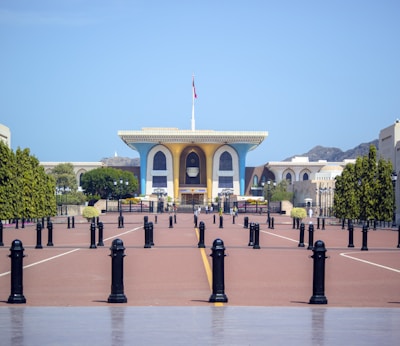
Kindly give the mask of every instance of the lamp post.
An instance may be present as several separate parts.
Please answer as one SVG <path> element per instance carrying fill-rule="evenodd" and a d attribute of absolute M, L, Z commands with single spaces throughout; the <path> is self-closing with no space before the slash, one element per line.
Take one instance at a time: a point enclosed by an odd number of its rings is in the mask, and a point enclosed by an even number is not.
<path fill-rule="evenodd" d="M 270 216 L 271 208 L 270 210 L 271 194 L 271 182 L 269 179 L 267 182 L 267 203 L 268 201 L 267 210 L 267 215 L 268 221 L 270 220 Z M 276 186 L 276 182 L 273 182 L 273 187 L 275 187 Z"/>
<path fill-rule="evenodd" d="M 154 190 L 154 192 L 157 196 L 157 213 L 162 213 L 164 208 L 164 204 L 162 198 L 166 195 L 165 190 L 161 188 L 158 188 Z"/>
<path fill-rule="evenodd" d="M 119 186 L 117 181 L 114 181 L 114 185 L 118 190 L 119 194 L 118 201 L 118 212 L 119 210 L 121 217 L 122 215 L 122 208 L 121 201 L 123 189 L 123 185 L 128 186 L 129 184 L 128 180 L 125 181 L 125 183 L 121 177 L 119 180 Z"/>
<path fill-rule="evenodd" d="M 397 174 L 394 170 L 391 175 L 392 184 L 393 188 L 393 214 L 392 227 L 396 227 L 396 188 Z"/>

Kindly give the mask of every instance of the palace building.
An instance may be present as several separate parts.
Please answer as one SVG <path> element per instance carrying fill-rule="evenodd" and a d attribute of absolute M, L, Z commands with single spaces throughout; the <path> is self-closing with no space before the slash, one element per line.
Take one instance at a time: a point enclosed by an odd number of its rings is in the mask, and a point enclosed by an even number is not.
<path fill-rule="evenodd" d="M 224 131 L 202 130 L 180 130 L 176 128 L 143 128 L 142 130 L 132 131 L 119 131 L 118 135 L 128 146 L 140 154 L 140 183 L 142 195 L 168 195 L 173 201 L 182 204 L 194 204 L 202 205 L 213 202 L 216 197 L 223 195 L 245 195 L 245 186 L 246 156 L 249 151 L 254 149 L 263 142 L 269 133 L 261 131 Z"/>

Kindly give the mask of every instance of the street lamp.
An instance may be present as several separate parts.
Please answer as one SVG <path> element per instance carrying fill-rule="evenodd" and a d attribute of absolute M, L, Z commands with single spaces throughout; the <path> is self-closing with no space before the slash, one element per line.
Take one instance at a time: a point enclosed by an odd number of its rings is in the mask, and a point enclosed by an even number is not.
<path fill-rule="evenodd" d="M 122 196 L 123 188 L 124 183 L 127 187 L 129 184 L 128 180 L 125 181 L 125 183 L 121 177 L 119 180 L 119 188 L 118 186 L 118 182 L 116 181 L 114 181 L 114 185 L 117 189 L 118 188 L 119 195 L 118 202 L 118 212 L 119 210 L 121 217 L 122 215 L 122 208 L 121 201 L 120 201 Z"/>
<path fill-rule="evenodd" d="M 393 188 L 393 218 L 392 227 L 396 227 L 396 188 L 397 174 L 394 170 L 391 175 L 391 177 Z"/>
<path fill-rule="evenodd" d="M 162 199 L 162 197 L 167 195 L 167 194 L 164 189 L 160 188 L 156 188 L 158 189 L 154 189 L 154 192 L 157 196 L 157 213 L 162 213 L 164 209 L 164 202 Z"/>
<path fill-rule="evenodd" d="M 267 218 L 268 224 L 270 221 L 270 214 L 271 210 L 270 208 L 271 192 L 271 182 L 269 179 L 267 182 L 267 203 L 268 201 L 267 210 Z M 276 182 L 273 182 L 273 186 L 275 187 L 276 186 Z"/>

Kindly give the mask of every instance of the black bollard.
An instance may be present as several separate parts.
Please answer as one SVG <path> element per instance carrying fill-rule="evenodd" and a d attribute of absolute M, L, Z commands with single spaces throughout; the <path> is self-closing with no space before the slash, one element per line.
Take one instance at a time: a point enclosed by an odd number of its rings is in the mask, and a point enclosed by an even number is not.
<path fill-rule="evenodd" d="M 0 246 L 4 246 L 3 239 L 3 224 L 1 220 L 0 221 Z"/>
<path fill-rule="evenodd" d="M 67 229 L 70 229 L 71 223 L 70 222 L 70 218 L 68 215 L 67 220 Z"/>
<path fill-rule="evenodd" d="M 268 227 L 270 230 L 271 226 L 271 221 L 270 212 L 268 212 L 267 221 Z"/>
<path fill-rule="evenodd" d="M 15 220 L 15 226 L 16 224 L 15 229 L 19 229 L 19 220 L 17 217 Z"/>
<path fill-rule="evenodd" d="M 25 228 L 25 218 L 22 218 L 21 221 L 21 228 Z"/>
<path fill-rule="evenodd" d="M 398 228 L 398 243 L 397 248 L 400 248 L 400 225 Z"/>
<path fill-rule="evenodd" d="M 154 246 L 153 235 L 154 227 L 152 222 L 150 222 L 148 223 L 149 233 L 149 242 L 151 246 Z"/>
<path fill-rule="evenodd" d="M 322 230 L 325 230 L 325 218 L 322 218 Z"/>
<path fill-rule="evenodd" d="M 103 222 L 98 222 L 97 226 L 98 228 L 98 241 L 97 246 L 104 246 L 103 237 L 103 233 L 104 227 Z"/>
<path fill-rule="evenodd" d="M 317 221 L 317 229 L 320 229 L 320 219 L 318 216 Z"/>
<path fill-rule="evenodd" d="M 235 215 L 232 215 L 232 224 L 235 224 Z"/>
<path fill-rule="evenodd" d="M 255 223 L 254 228 L 254 242 L 253 249 L 260 249 L 259 240 L 260 229 L 259 228 L 259 223 Z"/>
<path fill-rule="evenodd" d="M 354 246 L 354 231 L 353 224 L 350 222 L 348 226 L 349 237 L 348 246 L 349 248 L 353 248 Z"/>
<path fill-rule="evenodd" d="M 53 241 L 53 226 L 52 222 L 48 222 L 47 224 L 48 232 L 48 241 L 47 246 L 54 246 Z"/>
<path fill-rule="evenodd" d="M 213 218 L 213 224 L 217 223 L 216 222 L 216 216 L 214 213 Z"/>
<path fill-rule="evenodd" d="M 174 215 L 174 222 L 176 225 L 177 221 L 177 217 L 175 213 Z"/>
<path fill-rule="evenodd" d="M 342 222 L 342 230 L 344 230 L 345 226 L 345 220 L 343 217 Z"/>
<path fill-rule="evenodd" d="M 93 249 L 97 248 L 95 241 L 95 234 L 96 226 L 94 222 L 91 222 L 90 229 L 91 241 L 90 248 Z"/>
<path fill-rule="evenodd" d="M 296 218 L 296 229 L 299 229 L 300 221 L 300 219 L 298 218 Z"/>
<path fill-rule="evenodd" d="M 146 223 L 148 223 L 148 216 L 144 216 L 144 222 L 143 226 L 145 227 Z"/>
<path fill-rule="evenodd" d="M 248 228 L 248 227 L 249 221 L 248 223 L 249 220 L 247 216 L 245 217 L 244 218 L 244 228 Z"/>
<path fill-rule="evenodd" d="M 327 257 L 325 256 L 326 250 L 324 242 L 320 240 L 315 242 L 312 256 L 313 260 L 313 294 L 309 302 L 311 304 L 327 304 L 327 299 L 325 296 L 325 260 Z"/>
<path fill-rule="evenodd" d="M 248 246 L 254 246 L 254 237 L 255 225 L 252 221 L 250 224 L 249 231 L 249 241 Z"/>
<path fill-rule="evenodd" d="M 304 223 L 301 223 L 300 228 L 300 237 L 298 247 L 305 247 L 304 242 L 304 237 L 305 227 Z"/>
<path fill-rule="evenodd" d="M 271 229 L 274 229 L 274 217 L 272 217 L 271 220 Z"/>
<path fill-rule="evenodd" d="M 157 224 L 158 219 L 156 214 L 155 216 L 155 224 Z"/>
<path fill-rule="evenodd" d="M 198 248 L 205 248 L 204 239 L 205 234 L 204 233 L 205 229 L 205 225 L 203 221 L 202 220 L 199 224 L 199 237 Z"/>
<path fill-rule="evenodd" d="M 368 231 L 368 226 L 365 224 L 364 223 L 362 230 L 362 244 L 361 251 L 368 251 L 367 243 Z"/>
<path fill-rule="evenodd" d="M 197 215 L 194 215 L 194 228 L 197 228 L 198 226 L 198 219 Z"/>
<path fill-rule="evenodd" d="M 75 228 L 75 219 L 73 215 L 72 218 L 72 228 Z"/>
<path fill-rule="evenodd" d="M 311 223 L 310 222 L 308 231 L 309 235 L 309 241 L 308 248 L 306 249 L 310 250 L 313 250 L 313 242 L 314 234 L 313 236 L 314 229 L 314 225 Z"/>
<path fill-rule="evenodd" d="M 35 248 L 37 249 L 41 249 L 43 248 L 41 242 L 42 244 L 42 225 L 39 221 L 36 226 L 37 236 L 37 240 Z"/>
<path fill-rule="evenodd" d="M 149 224 L 147 221 L 144 226 L 145 243 L 144 248 L 151 248 L 150 235 Z"/>
<path fill-rule="evenodd" d="M 222 229 L 223 227 L 223 217 L 224 216 L 220 215 L 219 220 L 219 228 Z"/>
<path fill-rule="evenodd" d="M 213 272 L 212 273 L 212 293 L 209 299 L 209 302 L 228 302 L 228 299 L 225 293 L 224 276 L 224 265 L 225 249 L 224 244 L 222 240 L 218 238 L 213 243 L 212 252 L 211 256 L 213 260 L 212 267 Z"/>
<path fill-rule="evenodd" d="M 169 216 L 169 228 L 173 228 L 173 217 L 171 216 Z M 196 225 L 195 226 L 196 228 Z"/>
<path fill-rule="evenodd" d="M 24 249 L 21 241 L 17 239 L 12 242 L 10 250 L 11 266 L 11 292 L 9 297 L 7 303 L 14 304 L 21 304 L 26 303 L 26 299 L 23 294 L 23 257 L 25 257 L 23 253 Z"/>
<path fill-rule="evenodd" d="M 123 259 L 125 256 L 124 252 L 125 248 L 121 239 L 114 239 L 111 248 L 110 247 L 111 253 L 110 255 L 112 259 L 112 278 L 111 293 L 108 298 L 108 303 L 127 303 L 127 298 L 124 293 L 123 272 Z"/>
<path fill-rule="evenodd" d="M 124 218 L 121 212 L 118 218 L 118 228 L 124 228 Z"/>

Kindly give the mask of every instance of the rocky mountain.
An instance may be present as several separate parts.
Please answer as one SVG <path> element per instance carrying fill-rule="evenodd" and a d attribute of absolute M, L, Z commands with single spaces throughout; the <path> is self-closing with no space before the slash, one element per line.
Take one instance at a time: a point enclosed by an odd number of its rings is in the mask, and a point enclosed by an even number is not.
<path fill-rule="evenodd" d="M 298 156 L 305 156 L 309 157 L 309 161 L 325 160 L 329 162 L 340 162 L 346 159 L 355 159 L 360 156 L 368 155 L 370 145 L 375 145 L 378 150 L 379 139 L 376 139 L 370 142 L 361 144 L 352 149 L 345 151 L 335 147 L 330 147 L 316 146 L 306 153 L 300 154 L 295 155 L 284 160 L 285 161 L 290 161 L 293 157 Z"/>

